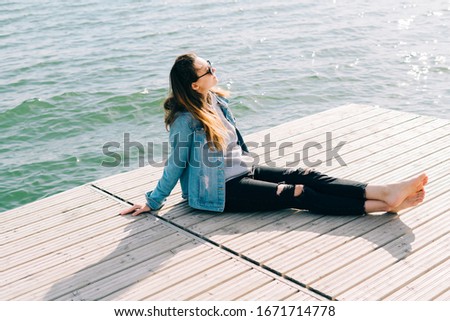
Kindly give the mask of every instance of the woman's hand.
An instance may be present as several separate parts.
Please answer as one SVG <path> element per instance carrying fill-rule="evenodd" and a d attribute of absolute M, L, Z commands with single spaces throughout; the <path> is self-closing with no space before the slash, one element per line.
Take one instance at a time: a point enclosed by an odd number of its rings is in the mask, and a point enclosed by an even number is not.
<path fill-rule="evenodd" d="M 120 215 L 126 215 L 132 213 L 132 216 L 136 216 L 142 213 L 146 212 L 150 212 L 152 210 L 147 206 L 149 205 L 141 205 L 137 204 L 133 206 L 120 212 Z"/>

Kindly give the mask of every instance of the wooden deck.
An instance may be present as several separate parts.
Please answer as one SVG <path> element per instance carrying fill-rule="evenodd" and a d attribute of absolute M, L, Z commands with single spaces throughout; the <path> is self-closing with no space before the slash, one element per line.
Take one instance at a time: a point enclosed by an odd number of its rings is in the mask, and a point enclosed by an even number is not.
<path fill-rule="evenodd" d="M 325 216 L 291 209 L 269 212 L 215 214 L 191 209 L 181 199 L 178 185 L 161 211 L 137 217 L 122 217 L 117 213 L 128 204 L 122 202 L 142 203 L 144 193 L 154 187 L 163 169 L 149 166 L 103 179 L 0 214 L 1 247 L 0 276 L 1 285 L 0 300 L 331 300 L 450 300 L 449 222 L 450 194 L 450 121 L 374 107 L 358 105 L 346 105 L 246 136 L 246 141 L 259 142 L 259 147 L 250 151 L 260 156 L 260 164 L 269 159 L 278 166 L 293 166 L 294 157 L 308 141 L 322 143 L 323 149 L 310 148 L 309 160 L 324 160 L 317 169 L 331 175 L 375 183 L 383 183 L 405 179 L 424 170 L 429 176 L 426 200 L 420 206 L 395 214 L 370 215 L 362 217 Z M 338 152 L 347 166 L 342 166 L 334 159 L 326 165 L 326 132 L 332 133 L 334 148 L 341 140 L 346 142 Z M 260 145 L 268 133 L 272 142 L 294 144 L 281 152 L 276 147 L 269 150 Z"/>

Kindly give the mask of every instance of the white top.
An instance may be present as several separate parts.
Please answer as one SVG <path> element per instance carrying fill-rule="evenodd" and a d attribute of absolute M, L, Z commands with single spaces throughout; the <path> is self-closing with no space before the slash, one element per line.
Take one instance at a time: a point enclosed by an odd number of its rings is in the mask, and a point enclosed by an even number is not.
<path fill-rule="evenodd" d="M 220 107 L 217 102 L 215 95 L 211 95 L 212 97 L 212 107 L 221 120 L 227 130 L 227 136 L 223 138 L 225 138 L 225 143 L 227 147 L 224 153 L 224 166 L 225 181 L 231 180 L 231 179 L 245 174 L 249 172 L 254 161 L 254 158 L 246 154 L 244 155 L 241 147 L 238 143 L 238 139 L 235 128 L 225 117 Z"/>

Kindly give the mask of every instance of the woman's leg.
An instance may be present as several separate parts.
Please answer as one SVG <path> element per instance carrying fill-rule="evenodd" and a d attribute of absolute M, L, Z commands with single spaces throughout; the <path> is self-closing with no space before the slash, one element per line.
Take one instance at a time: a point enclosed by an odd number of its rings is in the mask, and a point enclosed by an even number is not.
<path fill-rule="evenodd" d="M 295 185 L 295 196 L 299 196 L 303 188 L 303 184 L 314 189 L 316 191 L 337 196 L 341 196 L 362 199 L 366 200 L 364 207 L 366 213 L 390 211 L 396 212 L 403 209 L 416 205 L 423 201 L 425 194 L 423 187 L 428 183 L 428 178 L 426 174 L 419 175 L 409 180 L 397 183 L 382 185 L 375 185 L 362 183 L 350 180 L 331 177 L 322 173 L 307 169 L 296 169 L 276 168 L 261 166 L 254 166 L 252 176 L 254 179 L 275 182 L 290 183 Z"/>
<path fill-rule="evenodd" d="M 338 196 L 356 198 L 365 199 L 365 189 L 367 184 L 346 179 L 332 177 L 309 168 L 305 169 L 299 168 L 295 169 L 291 168 L 275 168 L 264 166 L 254 166 L 253 171 L 253 175 L 254 179 L 275 182 L 283 182 L 289 184 L 301 184 L 312 188 L 318 192 Z"/>
<path fill-rule="evenodd" d="M 225 207 L 225 211 L 258 211 L 275 210 L 290 207 L 277 196 L 278 189 L 281 184 L 270 182 L 254 180 L 253 178 L 248 175 L 243 175 L 245 176 L 238 177 L 226 182 L 225 194 L 226 200 Z"/>
<path fill-rule="evenodd" d="M 367 206 L 370 213 L 372 208 L 382 208 L 384 202 L 390 208 L 398 208 L 410 196 L 414 196 L 417 192 L 421 191 L 428 181 L 427 175 L 423 173 L 409 180 L 397 183 L 382 185 L 367 184 L 345 179 L 335 178 L 313 170 L 307 169 L 297 169 L 275 168 L 260 166 L 255 166 L 253 170 L 254 179 L 276 182 L 283 182 L 294 184 L 303 184 L 323 193 L 327 193 L 338 196 L 361 198 L 381 202 L 370 202 Z"/>
<path fill-rule="evenodd" d="M 413 178 L 401 182 L 383 185 L 373 185 L 369 184 L 366 188 L 366 198 L 372 200 L 378 200 L 382 201 L 386 203 L 393 208 L 397 207 L 409 196 L 413 195 L 422 190 L 427 183 L 428 179 L 427 175 L 423 173 Z"/>
<path fill-rule="evenodd" d="M 399 205 L 394 207 L 383 201 L 375 200 L 365 200 L 365 210 L 367 213 L 378 212 L 393 212 L 397 213 L 401 210 L 415 206 L 423 202 L 425 196 L 425 192 L 423 189 L 409 196 L 402 201 Z"/>
<path fill-rule="evenodd" d="M 270 210 L 286 208 L 306 209 L 318 214 L 339 215 L 361 215 L 365 214 L 364 199 L 342 197 L 318 192 L 313 189 L 303 185 L 299 184 L 294 185 L 290 184 L 269 182 L 257 180 L 249 176 L 244 176 L 232 180 L 226 183 L 226 200 L 225 211 L 253 211 Z"/>

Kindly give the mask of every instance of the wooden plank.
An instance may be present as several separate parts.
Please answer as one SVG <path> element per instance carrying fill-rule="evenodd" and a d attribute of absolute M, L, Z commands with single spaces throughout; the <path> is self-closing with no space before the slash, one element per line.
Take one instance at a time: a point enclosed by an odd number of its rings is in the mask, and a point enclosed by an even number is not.
<path fill-rule="evenodd" d="M 443 144 L 446 146 L 445 140 L 432 145 L 435 138 L 430 138 L 430 142 L 424 141 L 430 149 L 430 145 L 439 146 L 438 151 L 438 155 L 433 155 L 428 151 L 424 153 L 429 154 L 422 156 L 413 152 L 414 147 L 409 147 L 405 148 L 401 145 L 397 146 L 391 150 L 385 149 L 379 152 L 373 152 L 371 157 L 366 160 L 368 161 L 361 160 L 354 162 L 348 164 L 348 168 L 341 168 L 331 169 L 327 172 L 332 175 L 346 177 L 356 180 L 375 180 L 380 183 L 384 183 L 395 180 L 405 179 L 413 174 L 433 168 L 430 164 L 436 165 L 440 163 L 439 159 L 445 156 L 448 151 L 439 151 Z M 402 168 L 407 165 L 409 168 Z M 389 171 L 384 170 L 388 167 Z"/>
<path fill-rule="evenodd" d="M 299 290 L 288 285 L 282 282 L 274 280 L 274 281 L 254 290 L 239 298 L 240 301 L 277 301 L 282 300 L 286 298 L 295 294 L 299 293 Z M 305 288 L 305 292 L 302 292 L 304 296 L 312 300 L 317 300 L 317 298 L 313 296 L 306 293 L 307 290 Z"/>
<path fill-rule="evenodd" d="M 45 199 L 39 200 L 15 209 L 10 210 L 6 212 L 1 213 L 2 223 L 0 226 L 1 237 L 0 244 L 5 244 L 3 238 L 3 233 L 17 229 L 32 223 L 38 222 L 43 219 L 50 217 L 58 213 L 64 213 L 71 210 L 75 210 L 80 207 L 80 203 L 84 205 L 100 200 L 99 194 L 91 198 L 94 195 L 91 189 L 85 186 L 81 186 L 50 197 Z"/>
<path fill-rule="evenodd" d="M 190 231 L 203 235 L 210 233 L 223 227 L 243 220 L 253 213 L 242 214 L 230 213 L 217 213 L 204 211 L 204 212 L 197 213 L 194 215 L 183 215 L 176 218 L 178 219 L 170 220 L 174 222 L 178 225 L 188 229 Z"/>
<path fill-rule="evenodd" d="M 332 235 L 340 235 L 340 231 L 333 231 L 331 237 L 323 235 L 317 239 L 316 243 L 311 243 L 309 247 L 295 247 L 289 252 L 273 259 L 274 263 L 265 262 L 269 267 L 283 273 L 287 270 L 279 268 L 280 262 L 292 261 L 291 266 L 295 266 L 300 271 L 304 271 L 303 267 L 314 264 L 311 260 L 322 255 L 328 255 L 327 251 L 322 251 L 329 243 L 323 240 L 328 238 L 332 245 L 336 245 L 337 240 Z M 321 274 L 319 284 L 312 284 L 313 287 L 325 293 L 330 293 L 331 289 L 323 286 L 326 286 L 328 281 L 330 286 L 335 286 L 341 283 L 346 284 L 349 282 L 358 282 L 358 273 L 361 269 L 360 267 L 369 264 L 355 261 L 354 267 L 348 267 L 348 278 L 341 275 L 331 274 L 328 278 Z M 446 197 L 444 194 L 441 199 L 437 199 L 436 203 L 442 205 L 440 211 L 436 213 L 425 211 L 426 215 L 421 208 L 417 207 L 413 210 L 416 212 L 409 212 L 405 218 L 408 225 L 413 225 L 418 226 L 436 216 L 448 212 L 448 204 L 446 207 Z M 392 238 L 393 234 L 391 235 L 386 228 L 381 225 L 378 229 L 373 230 L 370 234 L 363 234 L 359 237 L 366 239 L 370 242 L 375 242 L 367 244 L 367 251 L 372 251 L 374 248 L 372 244 L 378 244 L 382 245 L 387 242 L 386 237 Z M 346 262 L 342 256 L 343 254 L 338 246 L 335 257 L 339 265 L 329 264 L 323 266 L 332 270 L 339 267 Z M 309 274 L 310 272 L 305 271 L 304 276 L 288 273 L 289 277 L 293 277 L 303 283 L 308 283 L 313 276 Z M 349 247 L 353 241 L 340 242 L 344 247 Z M 355 235 L 351 232 L 347 231 L 341 233 L 344 235 Z M 391 230 L 395 232 L 399 226 L 394 224 Z M 360 255 L 360 251 L 354 250 L 355 255 Z M 360 219 L 369 219 L 369 217 L 364 217 Z M 399 221 L 394 219 L 394 223 Z M 334 257 L 331 253 L 329 257 Z M 375 235 L 379 235 L 378 239 Z M 377 230 L 381 231 L 378 234 Z"/>
<path fill-rule="evenodd" d="M 7 247 L 2 253 L 0 279 L 7 292 L 3 299 L 28 300 L 40 299 L 77 300 L 145 299 L 282 300 L 300 299 L 312 293 L 306 290 L 302 293 L 289 283 L 255 269 L 243 262 L 192 238 L 190 232 L 197 233 L 232 250 L 270 267 L 339 299 L 448 299 L 448 288 L 443 280 L 448 270 L 448 220 L 445 216 L 449 209 L 446 175 L 450 170 L 450 121 L 389 110 L 352 105 L 314 115 L 246 136 L 247 141 L 262 142 L 267 134 L 278 143 L 295 142 L 289 153 L 281 154 L 277 150 L 267 151 L 267 143 L 251 149 L 264 158 L 286 163 L 304 143 L 313 140 L 325 144 L 324 131 L 332 132 L 334 139 L 348 141 L 342 150 L 347 168 L 336 162 L 330 166 L 323 164 L 317 169 L 342 177 L 380 182 L 404 179 L 418 171 L 426 170 L 430 177 L 426 201 L 416 208 L 402 212 L 399 220 L 392 216 L 378 216 L 358 218 L 327 217 L 289 209 L 281 211 L 225 214 L 217 215 L 192 209 L 182 200 L 179 184 L 170 197 L 166 205 L 158 214 L 188 230 L 178 231 L 150 216 L 131 219 L 117 216 L 117 212 L 125 206 L 85 186 L 3 213 L 0 242 Z M 142 202 L 144 192 L 156 183 L 163 169 L 149 166 L 94 182 L 128 200 Z M 326 155 L 326 150 L 311 154 L 311 158 Z M 410 249 L 409 255 L 404 257 L 404 249 Z"/>
<path fill-rule="evenodd" d="M 316 237 L 312 237 L 308 240 L 304 240 L 300 242 L 296 241 L 294 235 L 287 239 L 287 246 L 284 251 L 272 251 L 270 243 L 260 245 L 260 254 L 252 252 L 241 251 L 241 253 L 261 262 L 265 265 L 282 273 L 286 273 L 295 269 L 301 270 L 302 266 L 344 244 L 357 237 L 362 237 L 370 240 L 371 244 L 385 244 L 393 236 L 383 233 L 384 224 L 388 223 L 393 220 L 396 216 L 389 215 L 380 216 L 376 215 L 357 218 L 354 222 L 359 224 L 346 224 L 339 228 L 331 229 L 327 231 L 320 231 Z M 420 223 L 421 217 L 426 221 L 431 213 L 427 212 L 425 203 L 421 208 L 416 208 L 415 215 L 408 214 L 409 220 L 417 220 L 416 224 Z M 304 279 L 298 279 L 301 283 L 306 283 Z M 374 230 L 373 235 L 365 233 Z M 399 225 L 394 225 L 393 230 Z M 310 232 L 308 228 L 304 230 Z M 376 230 L 377 226 L 381 228 Z M 299 238 L 302 238 L 301 232 Z M 399 222 L 395 219 L 394 222 Z M 425 216 L 423 210 L 426 214 Z"/>
<path fill-rule="evenodd" d="M 450 221 L 442 221 L 443 214 L 416 228 L 406 223 L 396 220 L 384 228 L 382 227 L 370 232 L 371 236 L 367 235 L 362 238 L 351 241 L 315 260 L 307 263 L 298 269 L 288 273 L 290 277 L 301 279 L 311 287 L 334 297 L 356 284 L 360 283 L 378 273 L 382 273 L 388 267 L 444 235 L 449 229 L 444 225 Z M 382 240 L 372 243 L 372 237 L 381 238 L 386 235 L 390 235 L 386 240 L 386 244 L 382 244 Z"/>
<path fill-rule="evenodd" d="M 97 186 L 103 189 L 106 189 L 112 192 L 116 191 L 116 189 L 121 190 L 120 188 L 123 184 L 127 184 L 138 179 L 143 178 L 147 179 L 148 181 L 152 181 L 156 180 L 160 177 L 162 172 L 162 168 L 156 167 L 149 164 L 144 166 L 121 173 L 110 176 L 91 182 L 90 184 Z"/>
<path fill-rule="evenodd" d="M 344 105 L 333 110 L 329 110 L 319 113 L 296 119 L 286 123 L 247 135 L 245 137 L 253 141 L 262 141 L 266 135 L 271 135 L 273 140 L 282 140 L 298 134 L 300 129 L 302 133 L 319 130 L 321 131 L 326 130 L 332 126 L 338 124 L 338 127 L 348 124 L 347 120 L 351 120 L 352 123 L 379 116 L 391 110 L 380 108 L 375 108 L 371 106 L 363 105 L 352 105 Z"/>
<path fill-rule="evenodd" d="M 400 300 L 404 301 L 408 300 L 421 301 L 428 301 L 432 300 L 437 296 L 450 290 L 450 274 L 448 273 L 450 270 L 450 260 L 448 260 L 405 286 L 392 294 L 385 297 L 384 300 Z"/>
<path fill-rule="evenodd" d="M 213 267 L 201 273 L 197 274 L 182 281 L 169 288 L 145 297 L 144 300 L 187 300 L 214 287 L 215 285 L 223 283 L 227 281 L 232 281 L 237 276 L 242 274 L 247 271 L 251 270 L 250 266 L 234 260 L 229 260 L 221 264 Z"/>
<path fill-rule="evenodd" d="M 399 255 L 405 255 L 410 251 L 412 246 L 419 246 L 423 242 L 427 242 L 430 228 L 434 231 L 431 235 L 436 237 L 440 235 L 439 232 L 444 233 L 449 230 L 449 225 L 445 224 L 447 221 L 444 215 L 448 212 L 448 206 L 443 206 L 442 210 L 435 212 L 428 212 L 424 215 L 421 207 L 417 207 L 400 216 L 391 216 L 389 220 L 384 224 L 372 229 L 368 233 L 362 234 L 359 238 L 349 240 L 340 246 L 325 254 L 307 262 L 300 267 L 298 267 L 298 271 L 292 270 L 289 272 L 289 276 L 298 278 L 322 291 L 330 291 L 327 287 L 323 288 L 322 285 L 337 282 L 334 280 L 358 280 L 354 271 L 358 266 L 354 265 L 343 274 L 333 272 L 344 267 L 353 262 L 358 263 L 362 257 L 367 258 L 366 254 L 371 252 L 381 247 L 386 255 L 384 262 L 377 263 L 377 267 L 381 268 L 386 263 L 392 260 L 396 261 Z M 360 266 L 368 266 L 371 262 L 363 262 Z M 409 242 L 405 239 L 412 237 L 414 239 Z M 397 251 L 401 253 L 394 255 Z M 366 221 L 363 217 L 361 221 Z M 342 234 L 347 234 L 344 230 Z M 396 243 L 400 241 L 400 245 Z"/>
<path fill-rule="evenodd" d="M 192 238 L 185 236 L 175 234 L 171 234 L 148 244 L 145 239 L 137 238 L 133 238 L 133 247 L 122 249 L 119 244 L 117 248 L 117 252 L 114 251 L 107 253 L 101 250 L 93 252 L 88 255 L 84 255 L 81 260 L 71 260 L 46 271 L 31 276 L 24 280 L 15 283 L 15 287 L 10 287 L 2 294 L 10 299 L 19 300 L 53 300 L 59 297 L 72 292 L 91 283 L 109 276 L 124 270 L 132 271 L 134 266 L 142 262 L 183 245 L 192 242 Z M 151 268 L 156 269 L 164 262 L 157 262 Z M 192 246 L 197 246 L 193 242 Z"/>
<path fill-rule="evenodd" d="M 259 288 L 274 281 L 274 279 L 263 273 L 258 272 L 254 270 L 249 271 L 240 275 L 227 282 L 222 283 L 217 285 L 213 288 L 209 290 L 190 298 L 192 300 L 203 301 L 207 301 L 211 300 L 215 301 L 220 300 L 225 300 L 229 301 L 238 300 L 243 296 L 255 289 Z"/>
<path fill-rule="evenodd" d="M 450 301 L 450 290 L 448 290 L 443 293 L 439 295 L 434 298 L 433 299 L 433 300 L 438 301 Z"/>
<path fill-rule="evenodd" d="M 52 233 L 45 231 L 41 234 L 35 234 L 39 237 L 34 244 L 32 239 L 23 239 L 8 245 L 4 248 L 11 254 L 2 258 L 1 263 L 2 271 L 4 271 L 38 258 L 50 253 L 74 244 L 78 241 L 82 241 L 93 237 L 92 236 L 104 233 L 103 226 L 113 224 L 119 224 L 119 226 L 125 226 L 127 221 L 114 221 L 116 215 L 110 216 L 112 210 L 114 213 L 122 208 L 120 205 L 112 205 L 111 207 L 95 213 L 100 219 L 92 222 L 84 221 L 84 226 L 79 226 L 74 223 L 69 226 L 73 229 L 68 228 L 61 232 L 57 227 Z M 14 246 L 17 246 L 15 253 Z"/>
<path fill-rule="evenodd" d="M 371 120 L 378 119 L 384 122 L 391 122 L 391 126 L 399 122 L 393 122 L 393 111 L 385 110 L 371 110 L 364 114 L 360 114 L 354 117 L 343 120 L 333 122 L 329 124 L 324 128 L 316 128 L 306 132 L 298 130 L 300 125 L 293 126 L 292 122 L 284 125 L 293 129 L 289 135 L 282 134 L 288 130 L 270 132 L 270 137 L 262 137 L 258 140 L 246 141 L 249 145 L 256 145 L 256 148 L 249 149 L 251 153 L 259 156 L 259 159 L 275 159 L 280 157 L 279 149 L 268 148 L 270 144 L 276 144 L 272 147 L 280 146 L 283 142 L 292 144 L 288 150 L 301 150 L 306 142 L 315 142 L 324 144 L 327 138 L 326 133 L 333 133 L 333 137 L 337 138 L 351 134 L 355 134 L 359 135 L 358 131 L 364 129 Z"/>
<path fill-rule="evenodd" d="M 425 122 L 421 117 L 408 120 L 397 127 L 390 128 L 384 124 L 374 123 L 367 123 L 365 128 L 361 129 L 356 133 L 352 133 L 341 137 L 346 138 L 346 146 L 351 147 L 355 146 L 351 153 L 355 153 L 366 152 L 361 156 L 366 157 L 371 153 L 383 151 L 386 149 L 395 149 L 397 145 L 414 148 L 421 146 L 426 146 L 425 142 L 440 138 L 448 135 L 449 123 L 443 120 L 437 119 Z M 363 151 L 360 147 L 364 147 Z M 394 157 L 397 154 L 393 153 Z M 346 155 L 344 150 L 343 154 Z"/>
<path fill-rule="evenodd" d="M 80 231 L 102 221 L 107 221 L 113 217 L 112 215 L 117 216 L 117 214 L 123 207 L 117 203 L 111 205 L 111 207 L 102 209 L 102 210 L 86 213 L 87 217 L 73 221 L 54 227 L 40 231 L 38 230 L 34 233 L 32 238 L 24 238 L 8 243 L 3 252 L 2 263 L 2 267 L 6 269 L 11 263 L 11 259 L 16 259 L 23 256 L 29 251 L 34 252 L 32 251 L 40 252 L 39 249 L 51 243 L 64 239 L 66 234 L 72 234 L 75 232 Z"/>
<path fill-rule="evenodd" d="M 371 167 L 370 172 L 356 172 L 351 175 L 354 180 L 362 180 L 369 175 L 377 175 L 377 182 L 381 184 L 389 182 L 393 180 L 401 180 L 406 179 L 421 172 L 427 171 L 434 166 L 429 166 L 433 163 L 436 167 L 442 160 L 444 156 L 449 154 L 450 147 L 445 147 L 433 153 L 432 149 L 426 152 L 429 155 L 415 156 L 418 158 L 403 162 L 400 156 L 390 162 L 385 162 L 385 168 L 389 168 L 389 173 L 380 173 L 375 170 L 378 166 Z M 441 164 L 444 166 L 447 164 Z"/>
<path fill-rule="evenodd" d="M 338 152 L 344 155 L 351 146 L 349 142 L 357 142 L 369 135 L 375 137 L 379 140 L 386 136 L 395 137 L 392 133 L 392 127 L 398 126 L 396 131 L 401 133 L 407 131 L 404 127 L 409 128 L 415 124 L 419 123 L 423 125 L 423 121 L 417 117 L 405 118 L 396 118 L 392 119 L 392 114 L 389 112 L 384 114 L 380 117 L 367 119 L 363 121 L 337 128 L 329 127 L 326 132 L 318 132 L 313 136 L 301 133 L 294 137 L 290 137 L 285 140 L 277 141 L 277 147 L 287 143 L 292 144 L 281 153 L 280 149 L 272 149 L 270 153 L 264 153 L 265 151 L 260 149 L 259 158 L 264 160 L 269 159 L 273 161 L 277 166 L 286 166 L 290 167 L 294 166 L 291 162 L 298 163 L 298 158 L 295 162 L 296 157 L 291 157 L 292 153 L 303 151 L 307 143 L 319 144 L 319 146 L 308 150 L 308 159 L 314 161 L 318 159 L 324 161 L 327 155 L 327 151 L 334 147 L 332 143 L 342 141 L 346 142 L 342 149 Z M 282 161 L 284 157 L 288 161 Z M 327 133 L 332 135 L 327 137 Z M 330 138 L 333 140 L 327 142 Z M 290 156 L 286 158 L 285 155 Z"/>
<path fill-rule="evenodd" d="M 447 125 L 448 128 L 448 122 L 440 120 L 425 120 L 419 117 L 412 119 L 407 119 L 399 118 L 399 120 L 403 121 L 402 126 L 391 128 L 385 126 L 385 122 L 366 122 L 363 127 L 356 130 L 353 126 L 349 126 L 342 129 L 333 131 L 333 140 L 338 140 L 343 139 L 347 142 L 340 154 L 345 155 L 350 147 L 356 150 L 351 144 L 361 144 L 356 149 L 361 154 L 361 147 L 370 152 L 371 145 L 373 145 L 379 150 L 378 146 L 373 144 L 373 139 L 377 142 L 385 143 L 388 137 L 391 145 L 397 145 L 397 137 L 401 137 L 400 141 L 409 141 L 414 140 L 415 136 L 421 138 L 421 134 L 425 134 L 429 131 L 435 129 L 433 123 L 438 122 L 440 127 Z M 322 150 L 309 155 L 311 159 L 316 159 L 316 155 L 319 159 L 324 159 L 325 150 Z M 273 157 L 277 155 L 272 155 L 271 159 L 275 161 L 281 157 Z M 370 139 L 366 144 L 367 136 L 372 137 L 372 142 Z M 313 137 L 312 140 L 315 141 L 320 137 Z M 411 128 L 415 128 L 413 132 L 407 130 Z M 324 141 L 323 140 L 319 142 L 323 145 Z M 417 140 L 413 143 L 417 146 Z M 448 130 L 443 132 L 448 134 Z M 369 154 L 365 154 L 367 157 Z M 299 144 L 301 148 L 301 143 Z"/>
<path fill-rule="evenodd" d="M 85 203 L 81 206 L 74 209 L 68 210 L 63 212 L 55 213 L 51 216 L 42 219 L 38 221 L 30 222 L 30 223 L 13 229 L 7 232 L 3 233 L 1 239 L 3 244 L 11 244 L 22 239 L 28 239 L 32 238 L 34 241 L 34 236 L 48 230 L 52 230 L 50 233 L 54 234 L 54 229 L 57 227 L 72 221 L 83 219 L 84 216 L 89 215 L 94 212 L 109 208 L 112 203 L 110 199 L 107 199 L 100 195 L 98 200 L 91 203 Z M 9 246 L 10 249 L 15 252 L 21 246 Z M 2 255 L 8 255 L 8 252 L 3 252 Z"/>
<path fill-rule="evenodd" d="M 186 268 L 183 267 L 204 259 L 205 255 L 210 256 L 216 254 L 210 247 L 203 243 L 199 243 L 194 246 L 192 242 L 182 246 L 176 247 L 157 256 L 148 259 L 142 262 L 137 264 L 130 269 L 123 270 L 79 288 L 75 291 L 56 298 L 59 300 L 101 300 L 105 298 L 114 299 L 120 294 L 125 293 L 134 286 L 137 286 L 142 279 L 150 279 L 157 280 L 162 272 L 170 268 L 171 273 L 177 274 Z"/>
<path fill-rule="evenodd" d="M 11 257 L 9 269 L 1 273 L 2 285 L 6 285 L 16 282 L 32 282 L 26 287 L 30 288 L 35 281 L 27 281 L 31 276 L 38 277 L 41 273 L 44 277 L 50 271 L 55 271 L 55 273 L 60 269 L 59 265 L 69 264 L 69 260 L 85 260 L 86 256 L 92 254 L 96 257 L 102 253 L 110 253 L 114 252 L 117 255 L 125 254 L 135 242 L 135 238 L 147 238 L 150 242 L 167 236 L 175 232 L 168 227 L 160 224 L 152 217 L 143 217 L 134 221 L 130 225 L 129 221 L 124 221 L 115 228 L 111 229 L 104 224 L 94 228 L 90 227 L 84 231 L 78 231 L 66 236 L 69 242 L 52 242 L 39 247 L 39 252 L 35 248 L 19 257 Z M 122 252 L 119 250 L 119 244 Z"/>
<path fill-rule="evenodd" d="M 313 293 L 309 294 L 302 291 L 300 291 L 290 296 L 283 299 L 283 301 L 328 301 L 328 300 L 318 295 Z"/>
<path fill-rule="evenodd" d="M 170 267 L 162 271 L 155 277 L 152 275 L 146 277 L 139 280 L 139 282 L 134 284 L 121 293 L 112 293 L 102 298 L 102 300 L 142 300 L 150 295 L 154 294 L 176 285 L 184 280 L 201 273 L 232 259 L 228 256 L 220 252 L 212 251 L 209 254 L 198 257 L 194 260 L 188 259 L 183 268 L 177 267 Z"/>
<path fill-rule="evenodd" d="M 382 274 L 378 274 L 362 283 L 337 296 L 337 300 L 380 300 L 401 288 L 437 266 L 449 258 L 443 257 L 443 253 L 448 253 L 449 239 L 450 235 L 447 234 L 437 240 L 386 269 Z"/>
<path fill-rule="evenodd" d="M 224 246 L 238 249 L 235 244 L 239 245 L 239 248 L 252 247 L 259 243 L 266 242 L 271 238 L 276 236 L 276 231 L 283 233 L 320 218 L 318 217 L 309 215 L 303 211 L 301 211 L 290 209 L 286 209 L 274 212 L 272 211 L 262 212 L 257 212 L 255 216 L 248 217 L 242 224 L 236 223 L 226 227 L 228 230 L 223 230 L 221 229 L 206 235 L 207 237 Z M 280 218 L 276 215 L 281 213 L 284 213 Z M 266 232 L 273 232 L 274 234 L 269 234 Z M 262 219 L 258 219 L 260 215 Z"/>
<path fill-rule="evenodd" d="M 422 134 L 414 132 L 408 134 L 410 139 L 407 139 L 396 144 L 391 143 L 392 139 L 391 137 L 384 142 L 380 141 L 369 146 L 365 146 L 365 140 L 355 141 L 350 141 L 347 145 L 354 150 L 347 153 L 343 151 L 342 157 L 349 165 L 347 168 L 343 167 L 327 167 L 328 172 L 339 170 L 341 176 L 346 176 L 351 175 L 364 169 L 370 167 L 376 168 L 380 166 L 386 166 L 391 164 L 391 162 L 402 163 L 406 163 L 421 156 L 416 153 L 420 149 L 422 153 L 434 149 L 429 145 L 438 140 L 442 140 L 441 146 L 449 146 L 446 142 L 446 138 L 442 136 L 444 131 L 448 131 L 448 126 L 444 126 Z"/>
<path fill-rule="evenodd" d="M 152 179 L 146 178 L 142 178 L 141 182 L 135 180 L 131 182 L 129 187 L 124 186 L 120 185 L 115 189 L 105 189 L 110 193 L 115 195 L 121 198 L 129 201 L 133 198 L 141 197 L 140 198 L 139 202 L 145 201 L 145 193 L 155 188 L 158 181 L 162 175 L 162 171 L 156 177 Z M 174 188 L 167 200 L 166 205 L 170 205 L 178 203 L 183 201 L 181 194 L 181 187 L 179 183 L 177 183 Z"/>
<path fill-rule="evenodd" d="M 20 218 L 32 219 L 34 215 L 39 215 L 44 214 L 45 216 L 46 211 L 58 205 L 59 206 L 65 208 L 70 204 L 77 203 L 76 199 L 83 198 L 90 194 L 90 189 L 86 188 L 86 186 L 80 186 L 36 201 L 29 203 L 17 208 L 13 209 L 0 213 L 3 223 L 0 227 L 0 232 L 4 232 L 3 228 L 8 228 L 9 221 L 17 220 L 15 219 Z M 28 216 L 33 213 L 32 217 Z"/>
<path fill-rule="evenodd" d="M 366 221 L 361 217 L 335 216 L 326 216 L 320 220 L 320 225 L 315 220 L 314 224 L 302 227 L 280 238 L 273 240 L 270 245 L 275 244 L 273 249 L 263 244 L 243 253 L 247 255 L 258 258 L 264 265 L 275 268 L 282 273 L 290 270 L 302 262 L 309 261 L 314 257 L 319 256 L 343 243 L 347 242 L 350 238 L 354 238 L 359 236 L 379 225 L 383 224 L 387 218 L 379 216 L 369 217 Z M 280 247 L 280 251 L 276 250 Z"/>

